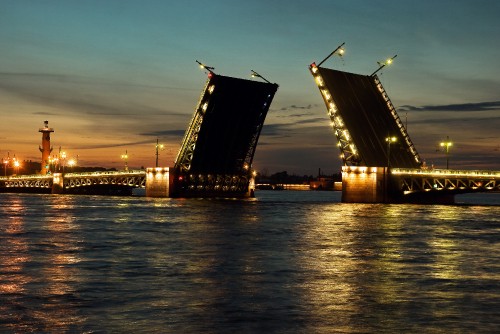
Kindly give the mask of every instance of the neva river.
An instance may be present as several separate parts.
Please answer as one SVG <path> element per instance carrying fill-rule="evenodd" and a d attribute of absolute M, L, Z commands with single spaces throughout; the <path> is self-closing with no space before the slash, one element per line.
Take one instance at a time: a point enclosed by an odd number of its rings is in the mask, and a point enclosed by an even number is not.
<path fill-rule="evenodd" d="M 456 198 L 460 205 L 419 205 L 341 204 L 339 192 L 257 191 L 257 198 L 252 200 L 156 199 L 141 197 L 115 197 L 13 194 L 0 194 L 0 333 L 420 333 L 499 333 L 500 327 L 500 194 L 471 195 Z"/>

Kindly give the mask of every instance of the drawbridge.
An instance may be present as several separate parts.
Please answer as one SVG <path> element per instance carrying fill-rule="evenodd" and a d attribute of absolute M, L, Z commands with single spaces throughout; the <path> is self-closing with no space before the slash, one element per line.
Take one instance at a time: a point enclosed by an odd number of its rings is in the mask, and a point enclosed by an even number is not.
<path fill-rule="evenodd" d="M 455 194 L 470 192 L 479 192 L 500 191 L 500 172 L 488 171 L 430 170 L 425 167 L 406 129 L 376 73 L 369 75 L 356 74 L 322 67 L 312 63 L 309 68 L 324 101 L 343 164 L 342 173 L 342 202 L 430 202 L 453 203 Z M 331 57 L 343 44 L 328 56 Z"/>
<path fill-rule="evenodd" d="M 278 88 L 278 84 L 236 78 L 215 74 L 212 69 L 205 67 L 209 72 L 208 78 L 191 121 L 187 129 L 174 165 L 174 184 L 173 188 L 174 196 L 188 197 L 211 196 L 235 196 L 239 197 L 249 192 L 249 184 L 253 178 L 252 163 L 258 141 L 265 119 L 274 96 Z"/>
<path fill-rule="evenodd" d="M 328 110 L 328 112 L 344 165 L 349 166 L 384 166 L 388 165 L 401 168 L 418 168 L 421 164 L 421 160 L 405 128 L 385 90 L 377 76 L 368 76 L 319 67 L 312 63 L 310 70 L 314 77 Z"/>

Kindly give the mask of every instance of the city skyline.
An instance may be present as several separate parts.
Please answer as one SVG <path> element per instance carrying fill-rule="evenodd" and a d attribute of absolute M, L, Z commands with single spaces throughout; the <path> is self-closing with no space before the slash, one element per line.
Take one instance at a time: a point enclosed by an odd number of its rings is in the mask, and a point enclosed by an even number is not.
<path fill-rule="evenodd" d="M 272 104 L 257 147 L 253 168 L 260 171 L 315 174 L 319 168 L 327 173 L 340 172 L 341 162 L 322 99 L 307 68 L 310 63 L 321 60 L 342 42 L 346 42 L 345 56 L 331 58 L 323 66 L 369 75 L 377 68 L 377 62 L 398 54 L 393 65 L 379 72 L 379 76 L 421 156 L 428 165 L 445 168 L 446 156 L 438 144 L 447 138 L 453 142 L 450 152 L 450 169 L 499 169 L 500 89 L 499 46 L 496 40 L 500 27 L 495 17 L 500 5 L 493 1 L 451 1 L 420 3 L 383 1 L 334 4 L 321 0 L 315 8 L 304 1 L 235 3 L 229 1 L 166 3 L 159 1 L 115 1 L 99 2 L 19 1 L 0 4 L 0 40 L 5 50 L 0 56 L 0 112 L 2 116 L 0 156 L 15 155 L 22 160 L 41 160 L 38 147 L 41 142 L 38 130 L 46 119 L 55 131 L 51 137 L 55 153 L 60 146 L 70 157 L 78 155 L 80 165 L 123 168 L 121 156 L 127 150 L 129 167 L 154 167 L 156 138 L 166 147 L 160 154 L 160 165 L 172 166 L 206 79 L 194 60 L 215 66 L 215 73 L 250 79 L 250 70 L 255 70 L 280 86 Z"/>

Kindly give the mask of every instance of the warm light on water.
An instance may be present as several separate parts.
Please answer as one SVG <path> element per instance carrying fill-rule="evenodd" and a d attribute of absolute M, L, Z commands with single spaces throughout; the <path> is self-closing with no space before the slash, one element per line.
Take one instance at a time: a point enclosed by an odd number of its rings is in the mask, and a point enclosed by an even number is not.
<path fill-rule="evenodd" d="M 497 193 L 490 196 L 465 195 L 458 198 L 459 205 L 418 205 L 342 204 L 337 192 L 258 191 L 256 200 L 153 199 L 149 198 L 12 194 L 0 194 L 0 324 L 1 332 L 73 332 L 108 333 L 112 332 L 157 333 L 270 333 L 395 333 L 490 333 L 500 329 L 500 289 L 499 248 L 500 208 Z"/>

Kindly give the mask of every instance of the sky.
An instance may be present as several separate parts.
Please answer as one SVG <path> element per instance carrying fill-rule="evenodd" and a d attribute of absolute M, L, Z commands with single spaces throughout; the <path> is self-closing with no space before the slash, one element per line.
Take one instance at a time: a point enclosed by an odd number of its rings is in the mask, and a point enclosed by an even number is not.
<path fill-rule="evenodd" d="M 78 156 L 79 165 L 123 169 L 122 155 L 127 151 L 129 167 L 154 167 L 156 139 L 166 147 L 159 154 L 160 166 L 173 166 L 179 148 L 207 78 L 197 65 L 196 59 L 214 68 L 217 74 L 250 79 L 250 71 L 254 70 L 279 86 L 265 122 L 254 157 L 253 168 L 262 173 L 272 174 L 283 171 L 299 175 L 316 175 L 319 169 L 326 174 L 339 172 L 342 164 L 325 106 L 308 68 L 310 63 L 320 61 L 344 41 L 346 51 L 343 57 L 331 57 L 322 66 L 350 72 L 369 75 L 378 67 L 377 63 L 397 54 L 394 63 L 378 74 L 422 159 L 437 168 L 445 168 L 446 158 L 438 144 L 448 137 L 453 143 L 449 157 L 450 169 L 500 169 L 500 1 L 427 0 L 361 1 L 244 0 L 180 1 L 158 0 L 0 0 L 0 158 L 9 155 L 24 160 L 41 161 L 41 135 L 38 130 L 46 119 L 55 131 L 50 138 L 56 154 L 60 147 L 69 158 Z"/>

